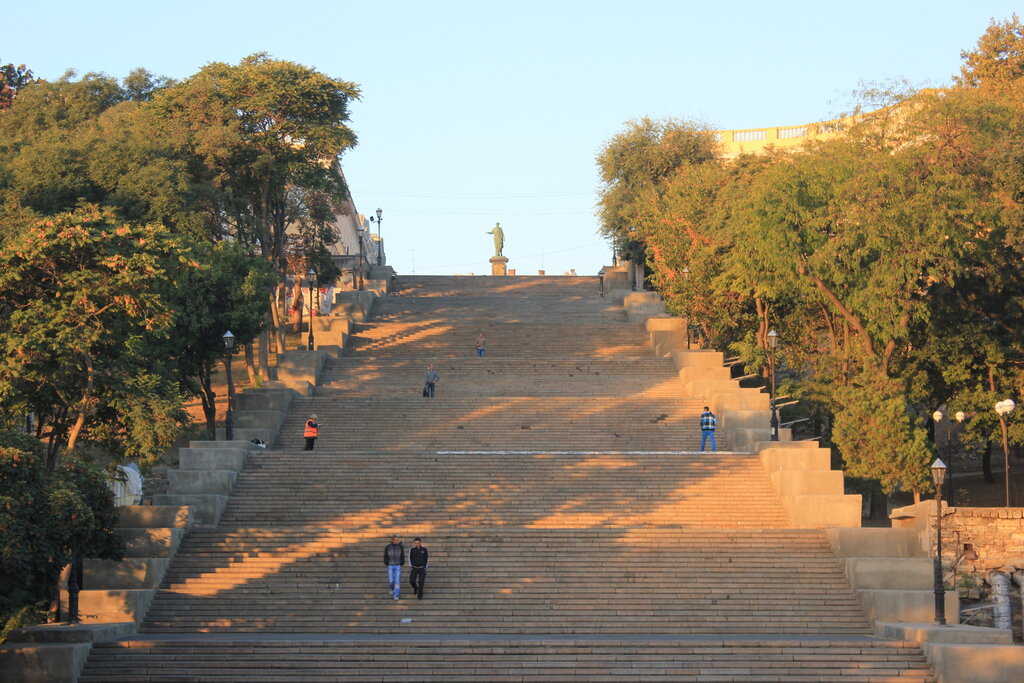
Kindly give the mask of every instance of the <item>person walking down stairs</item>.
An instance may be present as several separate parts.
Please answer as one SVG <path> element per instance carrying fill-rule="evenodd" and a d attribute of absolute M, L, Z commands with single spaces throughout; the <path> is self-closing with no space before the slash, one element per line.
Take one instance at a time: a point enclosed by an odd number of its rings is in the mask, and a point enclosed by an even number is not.
<path fill-rule="evenodd" d="M 481 332 L 477 334 L 476 343 L 476 352 L 479 358 L 483 358 L 485 356 L 486 348 L 486 340 L 483 333 Z"/>
<path fill-rule="evenodd" d="M 387 567 L 389 588 L 395 601 L 399 600 L 401 584 L 401 569 L 405 561 L 405 556 L 404 547 L 397 536 L 392 536 L 391 541 L 384 549 L 384 563 Z"/>
<path fill-rule="evenodd" d="M 701 441 L 701 452 L 704 452 L 706 443 L 710 438 L 711 446 L 711 452 L 716 450 L 715 434 L 716 426 L 716 418 L 708 406 L 704 406 L 704 411 L 700 417 Z"/>
<path fill-rule="evenodd" d="M 432 363 L 428 368 L 425 377 L 425 383 L 423 393 L 423 397 L 428 398 L 433 398 L 435 394 L 436 383 L 440 380 L 440 376 Z"/>
<path fill-rule="evenodd" d="M 318 430 L 319 426 L 318 421 L 318 416 L 315 414 L 311 414 L 305 424 L 304 433 L 305 442 L 304 451 L 314 451 L 314 444 L 318 436 Z"/>
<path fill-rule="evenodd" d="M 421 539 L 418 537 L 414 539 L 414 548 L 411 549 L 409 554 L 410 570 L 410 583 L 412 588 L 418 599 L 422 600 L 427 567 L 429 566 L 429 553 L 426 547 L 422 546 Z"/>

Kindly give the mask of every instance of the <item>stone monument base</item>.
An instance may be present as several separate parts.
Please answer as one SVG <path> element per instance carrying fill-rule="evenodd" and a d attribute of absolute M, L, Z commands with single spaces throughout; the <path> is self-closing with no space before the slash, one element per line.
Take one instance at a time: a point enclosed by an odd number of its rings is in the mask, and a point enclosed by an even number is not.
<path fill-rule="evenodd" d="M 507 276 L 508 273 L 507 266 L 509 260 L 507 257 L 497 256 L 489 259 L 492 271 L 491 276 Z"/>

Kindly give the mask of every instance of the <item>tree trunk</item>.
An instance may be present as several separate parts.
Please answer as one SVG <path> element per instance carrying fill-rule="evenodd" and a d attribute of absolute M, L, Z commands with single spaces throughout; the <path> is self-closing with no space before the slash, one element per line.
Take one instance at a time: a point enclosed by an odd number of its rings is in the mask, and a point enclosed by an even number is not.
<path fill-rule="evenodd" d="M 259 341 L 259 356 L 258 356 L 260 376 L 265 380 L 270 380 L 269 352 L 270 342 L 270 335 L 269 331 L 265 330 L 260 334 Z"/>
<path fill-rule="evenodd" d="M 203 391 L 201 397 L 203 410 L 207 425 L 207 430 L 211 441 L 216 440 L 216 394 L 212 388 L 212 368 L 208 366 L 204 368 L 201 379 L 201 386 Z"/>
<path fill-rule="evenodd" d="M 256 383 L 257 373 L 255 362 L 255 354 L 252 342 L 244 345 L 245 362 L 246 366 L 249 384 L 252 385 Z"/>

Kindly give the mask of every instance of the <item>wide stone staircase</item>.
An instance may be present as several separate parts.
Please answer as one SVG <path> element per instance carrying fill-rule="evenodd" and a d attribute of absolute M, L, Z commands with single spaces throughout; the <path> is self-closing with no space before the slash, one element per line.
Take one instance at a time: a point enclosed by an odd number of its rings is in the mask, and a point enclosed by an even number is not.
<path fill-rule="evenodd" d="M 314 395 L 293 400 L 275 449 L 250 453 L 216 528 L 195 529 L 185 538 L 136 637 L 95 644 L 80 681 L 381 681 L 464 680 L 879 681 L 934 680 L 918 644 L 876 639 L 823 529 L 793 528 L 758 455 L 735 452 L 700 453 L 697 418 L 707 397 L 686 394 L 671 359 L 655 357 L 641 325 L 627 323 L 620 300 L 599 296 L 595 278 L 474 278 L 402 277 L 401 296 L 378 299 L 370 322 L 354 327 L 345 353 L 327 362 Z M 420 535 L 432 553 L 424 600 L 417 600 L 404 584 L 402 599 L 394 602 L 388 590 L 381 552 L 393 533 L 409 546 Z M 302 452 L 302 423 L 314 412 L 323 426 L 315 452 Z M 442 374 L 435 399 L 421 397 L 423 374 L 430 363 Z M 477 359 L 473 343 L 480 331 L 487 337 L 487 356 Z M 729 449 L 729 435 L 722 433 L 718 448 Z"/>

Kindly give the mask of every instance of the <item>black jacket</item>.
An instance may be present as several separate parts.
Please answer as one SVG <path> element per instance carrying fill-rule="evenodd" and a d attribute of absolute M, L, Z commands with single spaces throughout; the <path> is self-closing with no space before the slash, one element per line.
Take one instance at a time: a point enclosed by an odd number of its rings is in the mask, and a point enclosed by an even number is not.
<path fill-rule="evenodd" d="M 422 546 L 418 548 L 414 547 L 410 550 L 409 557 L 410 566 L 414 568 L 427 568 L 429 555 L 428 549 Z"/>
<path fill-rule="evenodd" d="M 385 565 L 396 565 L 401 566 L 405 564 L 405 554 L 403 544 L 400 542 L 397 544 L 388 543 L 385 548 L 383 558 Z"/>

